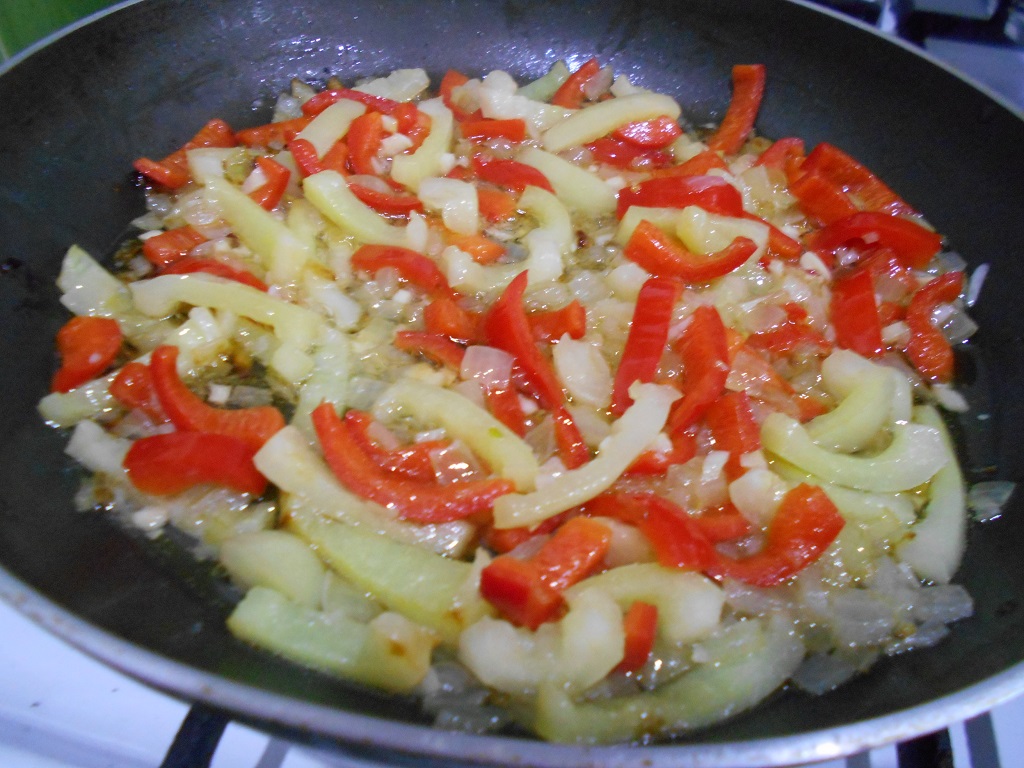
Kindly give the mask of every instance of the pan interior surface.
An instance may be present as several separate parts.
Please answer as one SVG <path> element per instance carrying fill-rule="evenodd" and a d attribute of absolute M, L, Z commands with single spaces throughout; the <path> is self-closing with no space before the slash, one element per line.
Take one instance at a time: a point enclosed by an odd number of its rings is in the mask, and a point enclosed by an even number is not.
<path fill-rule="evenodd" d="M 972 314 L 982 329 L 959 353 L 963 390 L 973 409 L 955 422 L 968 481 L 1024 477 L 1017 437 L 1024 428 L 1024 320 L 1016 305 L 1024 279 L 1019 251 L 1024 243 L 1024 122 L 965 82 L 905 49 L 824 13 L 781 0 L 690 0 L 684 3 L 397 0 L 384 13 L 370 0 L 210 0 L 148 0 L 125 6 L 16 61 L 0 77 L 0 169 L 0 310 L 3 314 L 0 347 L 7 365 L 0 488 L 0 564 L 18 581 L 96 628 L 152 653 L 136 665 L 130 655 L 119 662 L 126 670 L 181 694 L 232 702 L 244 716 L 383 747 L 392 745 L 470 760 L 488 740 L 445 736 L 419 726 L 426 722 L 414 703 L 358 689 L 259 653 L 232 639 L 223 624 L 237 594 L 208 566 L 196 566 L 188 547 L 169 536 L 154 542 L 126 531 L 104 516 L 73 512 L 80 476 L 62 450 L 67 437 L 41 423 L 34 408 L 53 371 L 52 337 L 66 318 L 54 283 L 65 249 L 75 242 L 97 255 L 110 255 L 143 205 L 130 173 L 133 158 L 163 155 L 178 147 L 213 115 L 238 128 L 267 121 L 272 102 L 294 77 L 321 82 L 334 75 L 346 82 L 404 67 L 425 67 L 435 84 L 449 67 L 475 76 L 500 67 L 522 80 L 540 75 L 558 58 L 574 67 L 593 56 L 643 85 L 676 96 L 692 126 L 720 120 L 729 101 L 729 71 L 734 63 L 763 62 L 770 77 L 757 128 L 766 137 L 801 136 L 811 145 L 827 140 L 861 160 L 927 216 L 973 267 L 986 263 L 991 271 Z M 1000 519 L 973 527 L 959 578 L 975 599 L 975 617 L 959 623 L 938 647 L 881 661 L 871 672 L 820 698 L 791 692 L 678 746 L 677 759 L 697 743 L 709 748 L 806 736 L 801 748 L 841 738 L 820 733 L 938 702 L 1009 670 L 1023 688 L 1024 632 L 1024 522 L 1017 497 Z M 513 762 L 520 743 L 535 761 L 584 765 L 597 753 L 543 747 L 513 738 L 502 747 Z M 761 765 L 794 761 L 792 751 L 764 754 Z M 645 750 L 622 750 L 617 761 L 642 763 Z M 382 728 L 368 733 L 364 716 L 383 719 Z M 180 665 L 199 672 L 175 682 Z M 165 672 L 155 672 L 158 657 L 172 662 Z M 248 686 L 260 691 L 246 707 Z M 304 702 L 290 710 L 280 697 Z"/>

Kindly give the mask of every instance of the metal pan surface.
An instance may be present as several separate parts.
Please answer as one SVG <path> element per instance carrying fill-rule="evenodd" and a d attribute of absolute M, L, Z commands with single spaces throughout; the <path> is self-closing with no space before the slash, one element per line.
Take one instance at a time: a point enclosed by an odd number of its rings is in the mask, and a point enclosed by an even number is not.
<path fill-rule="evenodd" d="M 770 83 L 757 128 L 762 135 L 833 142 L 864 162 L 928 217 L 973 267 L 987 262 L 991 270 L 973 314 L 982 329 L 958 355 L 965 393 L 974 408 L 958 424 L 968 480 L 1024 478 L 1024 354 L 1024 315 L 1018 308 L 1024 285 L 1024 122 L 1018 114 L 932 61 L 855 24 L 789 0 L 655 2 L 515 0 L 397 0 L 382 9 L 378 0 L 147 0 L 123 5 L 12 60 L 0 76 L 0 344 L 5 394 L 0 419 L 0 594 L 87 652 L 174 695 L 210 703 L 296 738 L 339 740 L 350 751 L 418 765 L 463 763 L 551 766 L 682 766 L 781 765 L 827 758 L 927 732 L 986 709 L 1024 690 L 1024 500 L 1017 497 L 999 520 L 973 527 L 959 579 L 975 598 L 977 611 L 936 648 L 885 660 L 868 674 L 819 699 L 789 692 L 742 716 L 673 745 L 576 749 L 521 738 L 454 735 L 431 729 L 412 702 L 373 694 L 268 657 L 235 641 L 223 626 L 234 593 L 177 543 L 130 534 L 105 517 L 73 512 L 79 474 L 62 452 L 66 437 L 40 423 L 34 407 L 53 371 L 52 339 L 65 318 L 54 282 L 66 246 L 76 242 L 96 254 L 110 254 L 143 204 L 128 172 L 134 157 L 171 152 L 212 115 L 239 127 L 266 121 L 271 103 L 293 77 L 317 80 L 383 74 L 399 67 L 425 67 L 436 80 L 449 67 L 477 75 L 499 67 L 522 79 L 539 76 L 559 57 L 577 65 L 593 55 L 639 83 L 676 96 L 693 125 L 722 119 L 729 97 L 729 70 L 734 63 L 764 62 Z"/>

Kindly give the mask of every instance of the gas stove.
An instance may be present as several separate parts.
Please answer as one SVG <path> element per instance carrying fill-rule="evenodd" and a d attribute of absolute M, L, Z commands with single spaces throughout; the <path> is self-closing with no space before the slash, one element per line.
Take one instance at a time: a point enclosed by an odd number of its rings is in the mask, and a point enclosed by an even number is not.
<path fill-rule="evenodd" d="M 233 768 L 380 768 L 381 764 L 336 753 L 324 753 L 265 734 L 207 712 L 149 688 L 88 657 L 40 627 L 8 605 L 0 602 L 0 637 L 4 639 L 5 662 L 0 668 L 0 766 L 15 768 L 150 768 L 175 766 Z M 944 65 L 961 71 L 997 98 L 1024 113 L 1024 0 L 820 0 L 820 4 L 874 26 L 921 48 Z M 928 738 L 817 764 L 820 768 L 922 768 L 939 765 L 960 768 L 1024 768 L 1024 700 L 1024 696 Z"/>

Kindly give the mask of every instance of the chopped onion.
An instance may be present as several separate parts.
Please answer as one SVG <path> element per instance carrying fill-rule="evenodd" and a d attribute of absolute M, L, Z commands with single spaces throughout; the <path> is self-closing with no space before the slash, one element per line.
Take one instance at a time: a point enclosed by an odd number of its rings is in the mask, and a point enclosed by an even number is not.
<path fill-rule="evenodd" d="M 509 386 L 514 358 L 506 352 L 496 348 L 484 345 L 472 345 L 467 348 L 462 361 L 460 376 L 466 380 L 475 381 L 485 388 L 502 389 Z"/>
<path fill-rule="evenodd" d="M 1000 518 L 1016 487 L 1015 483 L 1007 481 L 985 481 L 973 484 L 968 491 L 966 502 L 975 520 L 983 522 Z"/>

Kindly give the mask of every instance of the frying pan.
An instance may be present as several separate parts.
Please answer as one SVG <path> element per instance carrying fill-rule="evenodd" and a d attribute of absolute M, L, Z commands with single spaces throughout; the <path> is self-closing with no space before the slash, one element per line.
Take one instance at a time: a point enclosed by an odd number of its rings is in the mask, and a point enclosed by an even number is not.
<path fill-rule="evenodd" d="M 963 385 L 973 410 L 955 422 L 969 480 L 1024 478 L 1019 439 L 1024 430 L 1024 316 L 1018 305 L 1024 285 L 1024 122 L 1010 109 L 921 55 L 828 13 L 786 0 L 651 2 L 568 0 L 396 0 L 380 10 L 378 0 L 149 0 L 123 5 L 13 61 L 0 77 L 0 357 L 5 367 L 0 436 L 0 594 L 82 649 L 167 692 L 228 710 L 248 722 L 399 763 L 450 765 L 458 763 L 558 766 L 679 766 L 772 765 L 821 759 L 928 732 L 1024 692 L 1024 499 L 1014 499 L 1000 519 L 973 528 L 959 579 L 977 600 L 975 617 L 958 623 L 939 647 L 881 661 L 870 673 L 819 699 L 790 691 L 720 726 L 667 745 L 587 749 L 543 744 L 521 735 L 475 737 L 431 729 L 414 702 L 370 692 L 287 664 L 233 640 L 223 623 L 237 595 L 172 534 L 151 542 L 102 515 L 72 511 L 80 474 L 61 453 L 66 436 L 41 424 L 34 408 L 53 371 L 52 336 L 65 319 L 54 283 L 64 250 L 74 241 L 97 255 L 110 255 L 143 203 L 128 171 L 137 155 L 161 156 L 179 146 L 212 115 L 239 127 L 266 121 L 274 98 L 295 77 L 314 80 L 384 74 L 396 68 L 423 66 L 436 80 L 449 67 L 476 74 L 503 67 L 521 80 L 541 75 L 559 57 L 577 65 L 593 55 L 643 85 L 675 95 L 692 125 L 720 120 L 728 103 L 733 63 L 764 62 L 770 84 L 757 126 L 762 135 L 833 142 L 864 162 L 930 218 L 973 267 L 986 262 L 992 268 L 973 313 L 982 330 L 958 352 Z"/>

